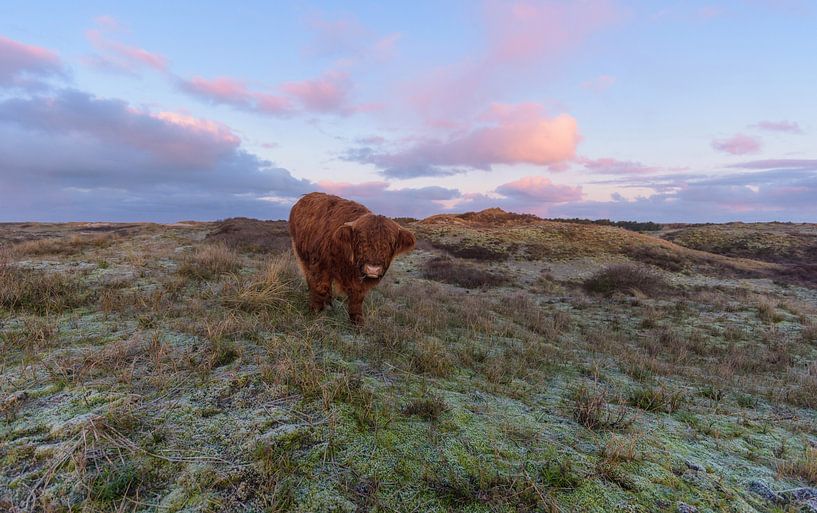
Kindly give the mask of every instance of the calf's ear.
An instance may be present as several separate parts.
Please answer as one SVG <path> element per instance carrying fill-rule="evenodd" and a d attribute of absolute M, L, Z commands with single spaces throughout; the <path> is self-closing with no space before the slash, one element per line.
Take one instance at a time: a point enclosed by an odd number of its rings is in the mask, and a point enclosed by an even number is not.
<path fill-rule="evenodd" d="M 408 230 L 401 228 L 398 234 L 396 255 L 407 252 L 413 249 L 415 245 L 416 241 L 414 234 Z"/>
<path fill-rule="evenodd" d="M 353 239 L 354 235 L 354 229 L 350 223 L 346 223 L 334 231 L 333 238 L 334 246 L 337 253 L 350 262 L 354 264 L 354 243 Z"/>

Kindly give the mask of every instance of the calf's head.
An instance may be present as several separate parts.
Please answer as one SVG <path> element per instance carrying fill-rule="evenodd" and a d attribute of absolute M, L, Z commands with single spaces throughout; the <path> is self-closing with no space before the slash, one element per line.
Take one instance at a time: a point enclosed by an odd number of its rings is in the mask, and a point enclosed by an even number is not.
<path fill-rule="evenodd" d="M 387 270 L 394 256 L 411 250 L 415 244 L 415 237 L 411 232 L 401 227 L 395 222 L 383 216 L 372 214 L 367 214 L 351 222 L 346 223 L 337 229 L 334 235 L 334 244 L 341 257 L 346 259 L 355 266 L 361 280 L 380 280 Z"/>

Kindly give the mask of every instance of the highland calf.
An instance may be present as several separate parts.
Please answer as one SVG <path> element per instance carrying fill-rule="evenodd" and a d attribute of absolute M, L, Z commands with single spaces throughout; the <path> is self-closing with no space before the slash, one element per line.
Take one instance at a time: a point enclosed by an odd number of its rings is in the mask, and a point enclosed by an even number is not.
<path fill-rule="evenodd" d="M 310 306 L 313 311 L 320 311 L 331 302 L 333 284 L 347 295 L 349 317 L 354 324 L 362 324 L 362 304 L 366 293 L 379 282 L 388 269 L 394 256 L 410 251 L 415 246 L 415 238 L 413 234 L 385 216 L 375 214 L 361 204 L 332 195 L 320 193 L 311 193 L 302 197 L 290 210 L 289 227 L 294 253 L 305 276 L 310 292 Z"/>

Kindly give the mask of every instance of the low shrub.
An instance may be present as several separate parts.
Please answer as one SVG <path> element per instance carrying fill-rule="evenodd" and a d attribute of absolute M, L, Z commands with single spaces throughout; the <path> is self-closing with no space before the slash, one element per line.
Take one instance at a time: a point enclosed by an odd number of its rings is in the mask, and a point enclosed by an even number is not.
<path fill-rule="evenodd" d="M 502 285 L 508 282 L 507 278 L 461 261 L 456 261 L 447 257 L 434 257 L 426 262 L 422 272 L 425 278 L 455 285 L 465 288 L 472 289 L 484 287 L 493 287 Z"/>
<path fill-rule="evenodd" d="M 618 293 L 627 294 L 642 293 L 648 296 L 656 296 L 668 290 L 670 285 L 658 274 L 645 266 L 630 264 L 617 264 L 606 268 L 596 273 L 584 282 L 584 287 L 588 292 L 608 296 Z"/>

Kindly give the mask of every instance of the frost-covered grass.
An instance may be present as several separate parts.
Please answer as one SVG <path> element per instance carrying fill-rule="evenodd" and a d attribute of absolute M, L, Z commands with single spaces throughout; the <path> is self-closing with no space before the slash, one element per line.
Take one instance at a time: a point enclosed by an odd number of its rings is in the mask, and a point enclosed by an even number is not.
<path fill-rule="evenodd" d="M 814 484 L 814 445 L 817 441 L 817 349 L 813 337 L 817 291 L 748 278 L 700 274 L 685 254 L 660 241 L 655 246 L 684 265 L 650 267 L 673 293 L 645 295 L 634 286 L 601 294 L 587 292 L 583 283 L 597 272 L 632 260 L 629 244 L 648 245 L 649 237 L 605 227 L 580 226 L 582 240 L 594 241 L 572 260 L 557 247 L 526 261 L 525 251 L 560 238 L 528 225 L 484 236 L 489 246 L 516 254 L 505 259 L 478 259 L 473 265 L 504 278 L 504 282 L 469 289 L 427 278 L 426 263 L 443 252 L 429 245 L 395 261 L 386 279 L 365 303 L 367 324 L 359 330 L 348 324 L 342 300 L 320 315 L 308 313 L 305 287 L 290 257 L 212 245 L 205 238 L 213 224 L 132 227 L 98 243 L 58 242 L 85 240 L 76 226 L 1 226 L 0 309 L 0 511 L 675 511 L 681 502 L 705 511 L 784 511 L 749 490 L 748 481 L 765 480 L 776 490 Z M 459 228 L 475 248 L 482 241 L 481 228 L 434 225 L 449 244 Z M 9 242 L 40 237 L 50 242 L 14 248 Z M 526 248 L 525 233 L 536 234 Z"/>

